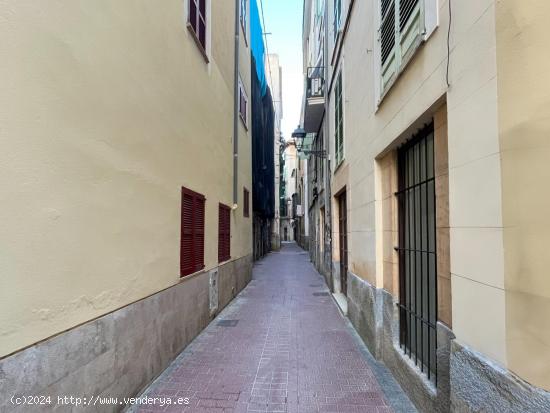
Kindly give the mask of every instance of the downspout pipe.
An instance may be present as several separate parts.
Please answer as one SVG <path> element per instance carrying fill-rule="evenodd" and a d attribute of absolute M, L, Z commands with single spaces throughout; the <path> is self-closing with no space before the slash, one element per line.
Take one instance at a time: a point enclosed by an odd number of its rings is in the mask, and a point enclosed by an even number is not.
<path fill-rule="evenodd" d="M 233 209 L 237 209 L 238 205 L 238 172 L 239 150 L 238 122 L 239 112 L 239 59 L 240 37 L 240 0 L 235 0 L 235 21 L 234 70 L 234 108 L 233 131 Z"/>

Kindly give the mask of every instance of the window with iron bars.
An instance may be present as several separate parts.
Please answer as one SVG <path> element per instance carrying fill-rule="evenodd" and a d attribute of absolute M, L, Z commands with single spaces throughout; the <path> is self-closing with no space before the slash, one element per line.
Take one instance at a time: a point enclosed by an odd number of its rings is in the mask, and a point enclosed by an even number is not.
<path fill-rule="evenodd" d="M 436 207 L 434 165 L 434 136 L 433 123 L 424 128 L 408 142 L 398 149 L 398 189 L 397 196 L 399 212 L 398 222 L 399 226 L 399 244 L 396 248 L 399 254 L 399 285 L 400 347 L 427 377 L 431 381 L 437 384 L 437 362 L 436 358 L 437 342 L 436 324 L 437 320 L 437 284 Z"/>

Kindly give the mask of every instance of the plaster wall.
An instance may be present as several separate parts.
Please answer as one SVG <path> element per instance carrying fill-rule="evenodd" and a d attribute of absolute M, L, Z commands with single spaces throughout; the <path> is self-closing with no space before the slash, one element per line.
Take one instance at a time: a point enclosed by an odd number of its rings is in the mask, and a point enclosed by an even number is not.
<path fill-rule="evenodd" d="M 495 1 L 491 0 L 461 2 L 460 7 L 454 7 L 450 38 L 449 87 L 446 82 L 447 54 L 448 1 L 437 0 L 438 26 L 419 48 L 398 79 L 380 101 L 377 91 L 379 52 L 377 25 L 378 1 L 355 1 L 349 27 L 344 42 L 340 60 L 333 69 L 343 71 L 344 133 L 344 161 L 336 170 L 333 164 L 332 194 L 345 186 L 348 194 L 349 250 L 349 267 L 351 272 L 378 288 L 384 288 L 381 263 L 392 263 L 392 258 L 377 252 L 377 239 L 382 243 L 384 234 L 377 238 L 376 232 L 383 228 L 376 225 L 376 202 L 385 202 L 376 196 L 376 162 L 409 138 L 421 127 L 432 120 L 443 104 L 447 104 L 448 160 L 448 181 L 448 237 L 450 245 L 450 272 L 445 280 L 447 290 L 452 289 L 452 308 L 446 308 L 447 324 L 452 325 L 458 341 L 474 348 L 501 364 L 506 365 L 505 333 L 504 268 L 500 150 L 497 113 L 497 75 Z M 334 119 L 334 88 L 332 89 L 330 115 Z M 336 240 L 333 244 L 334 259 L 338 261 Z M 334 147 L 333 120 L 330 135 Z M 333 226 L 335 241 L 337 229 Z M 387 233 L 387 241 L 393 236 Z"/>
<path fill-rule="evenodd" d="M 548 275 L 550 259 L 546 249 L 550 243 L 550 197 L 546 189 L 550 180 L 550 141 L 548 137 L 550 126 L 550 88 L 547 81 L 547 75 L 550 69 L 550 56 L 545 51 L 548 35 L 547 21 L 550 16 L 550 3 L 543 1 L 521 2 L 504 0 L 497 3 L 496 9 L 498 80 L 498 112 L 503 208 L 502 212 L 505 255 L 503 289 L 506 324 L 506 355 L 509 369 L 530 383 L 550 391 L 550 279 Z"/>
<path fill-rule="evenodd" d="M 0 353 L 1 357 L 179 283 L 181 185 L 206 195 L 205 269 L 217 267 L 218 203 L 232 205 L 233 46 L 234 3 L 229 1 L 207 1 L 210 26 L 205 60 L 186 26 L 185 0 L 165 0 L 161 8 L 155 0 L 34 2 L 26 0 L 2 0 L 0 10 L 0 78 L 0 142 L 3 148 L 0 164 L 0 247 L 2 254 L 0 261 Z M 252 225 L 239 208 L 232 213 L 231 260 L 251 254 Z M 239 198 L 244 186 L 251 188 L 251 146 L 248 132 L 241 123 L 239 145 Z M 240 76 L 250 91 L 250 56 L 245 39 L 241 37 Z"/>

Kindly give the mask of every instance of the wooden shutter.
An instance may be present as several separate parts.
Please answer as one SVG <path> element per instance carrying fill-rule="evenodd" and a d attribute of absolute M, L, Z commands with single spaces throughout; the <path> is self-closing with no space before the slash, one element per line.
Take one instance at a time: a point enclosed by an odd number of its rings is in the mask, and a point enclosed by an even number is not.
<path fill-rule="evenodd" d="M 410 59 L 422 41 L 422 34 L 425 30 L 423 13 L 424 9 L 424 0 L 381 0 L 381 20 L 379 37 L 381 54 L 381 87 L 383 93 L 391 83 L 399 72 Z"/>
<path fill-rule="evenodd" d="M 381 15 L 380 34 L 381 66 L 381 75 L 382 91 L 384 91 L 386 87 L 393 79 L 398 69 L 398 64 L 396 52 L 396 0 L 381 0 Z"/>
<path fill-rule="evenodd" d="M 194 197 L 184 189 L 182 192 L 182 205 L 181 228 L 181 238 L 180 261 L 180 276 L 188 275 L 194 272 L 195 262 L 194 263 L 195 256 L 193 248 L 193 225 Z"/>
<path fill-rule="evenodd" d="M 181 230 L 180 253 L 180 276 L 183 277 L 201 270 L 204 268 L 204 238 L 205 216 L 205 197 L 186 188 L 182 188 Z"/>
<path fill-rule="evenodd" d="M 343 132 L 344 134 L 343 115 L 343 107 L 342 72 L 340 72 L 337 79 L 335 87 L 335 152 L 335 156 L 336 166 L 339 165 L 343 158 L 343 148 L 344 144 L 343 139 L 344 139 Z"/>
<path fill-rule="evenodd" d="M 399 0 L 399 11 L 400 55 L 400 65 L 407 62 L 421 42 L 421 38 L 424 27 L 422 15 L 423 5 L 423 1 L 419 0 Z"/>
<path fill-rule="evenodd" d="M 335 0 L 334 3 L 334 37 L 336 40 L 340 29 L 342 9 L 341 0 Z"/>
<path fill-rule="evenodd" d="M 220 203 L 219 208 L 219 217 L 218 240 L 218 261 L 222 262 L 226 261 L 230 259 L 230 208 Z"/>
<path fill-rule="evenodd" d="M 204 269 L 204 247 L 205 239 L 204 235 L 205 231 L 205 202 L 204 198 L 196 197 L 194 206 L 195 210 L 194 233 L 194 256 L 195 272 Z"/>

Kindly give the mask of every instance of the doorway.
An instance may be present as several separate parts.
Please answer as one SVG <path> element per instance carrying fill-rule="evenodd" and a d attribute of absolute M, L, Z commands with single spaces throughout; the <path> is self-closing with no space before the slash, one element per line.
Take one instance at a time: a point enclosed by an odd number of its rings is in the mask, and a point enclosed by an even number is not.
<path fill-rule="evenodd" d="M 341 292 L 347 296 L 348 251 L 347 217 L 347 202 L 346 193 L 345 191 L 340 195 L 338 196 L 339 218 L 339 241 L 340 263 Z"/>

